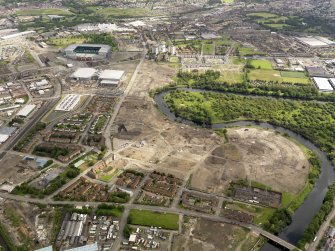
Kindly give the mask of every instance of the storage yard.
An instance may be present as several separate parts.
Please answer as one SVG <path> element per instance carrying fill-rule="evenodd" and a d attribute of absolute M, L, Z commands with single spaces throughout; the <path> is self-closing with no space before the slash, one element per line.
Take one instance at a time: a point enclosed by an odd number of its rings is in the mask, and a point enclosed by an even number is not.
<path fill-rule="evenodd" d="M 118 219 L 112 216 L 92 216 L 87 214 L 75 213 L 67 213 L 64 219 L 56 241 L 56 247 L 61 249 L 80 246 L 97 242 L 99 247 L 107 249 L 111 247 L 118 234 L 119 228 L 119 223 Z"/>

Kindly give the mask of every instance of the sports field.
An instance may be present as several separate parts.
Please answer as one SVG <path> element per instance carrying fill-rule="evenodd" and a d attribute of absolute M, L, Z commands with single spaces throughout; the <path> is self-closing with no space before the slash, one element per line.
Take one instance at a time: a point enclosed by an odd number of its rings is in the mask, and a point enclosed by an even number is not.
<path fill-rule="evenodd" d="M 253 69 L 249 71 L 248 75 L 248 79 L 251 80 L 272 81 L 292 83 L 309 84 L 310 82 L 309 78 L 306 76 L 301 72 L 278 71 L 276 70 L 256 69 Z"/>
<path fill-rule="evenodd" d="M 129 224 L 147 226 L 161 227 L 165 229 L 176 230 L 178 230 L 179 226 L 178 222 L 180 217 L 176 214 L 166 213 L 162 213 L 144 210 L 131 209 L 129 215 L 128 220 Z"/>
<path fill-rule="evenodd" d="M 159 13 L 149 10 L 150 9 L 138 8 L 130 8 L 126 9 L 114 8 L 109 8 L 93 7 L 89 7 L 87 8 L 92 10 L 97 14 L 101 15 L 105 17 L 125 18 L 134 17 L 154 16 L 155 16 Z"/>
<path fill-rule="evenodd" d="M 281 75 L 282 77 L 291 78 L 306 78 L 306 76 L 304 72 L 297 72 L 285 71 L 281 71 Z"/>
<path fill-rule="evenodd" d="M 238 50 L 240 56 L 245 57 L 243 56 L 258 55 L 264 55 L 265 53 L 258 51 L 254 50 L 253 48 L 245 47 L 240 47 L 236 50 Z"/>
<path fill-rule="evenodd" d="M 58 9 L 54 8 L 56 9 L 28 9 L 18 10 L 15 14 L 19 16 L 32 16 L 49 15 L 72 15 L 73 13 L 68 10 L 64 9 Z"/>
<path fill-rule="evenodd" d="M 249 64 L 253 66 L 254 68 L 259 69 L 266 69 L 271 70 L 273 69 L 272 66 L 271 62 L 267 60 L 250 60 Z"/>
<path fill-rule="evenodd" d="M 276 14 L 265 12 L 256 12 L 254 13 L 247 14 L 247 16 L 250 16 L 262 18 L 275 18 L 279 16 Z"/>

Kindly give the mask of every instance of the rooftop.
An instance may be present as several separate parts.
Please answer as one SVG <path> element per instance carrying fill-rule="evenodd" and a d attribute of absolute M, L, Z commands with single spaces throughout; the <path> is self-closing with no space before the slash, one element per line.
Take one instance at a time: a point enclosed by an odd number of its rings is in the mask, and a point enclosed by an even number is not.
<path fill-rule="evenodd" d="M 95 49 L 99 51 L 99 53 L 106 53 L 110 51 L 111 50 L 111 46 L 102 44 L 72 44 L 65 48 L 65 51 L 73 51 L 79 53 L 86 53 L 88 52 L 84 52 L 80 51 L 80 48 L 87 48 L 85 49 L 91 48 L 92 50 Z M 77 50 L 79 51 L 76 51 Z"/>
<path fill-rule="evenodd" d="M 313 79 L 315 83 L 320 91 L 334 91 L 334 90 L 331 84 L 330 85 L 330 81 L 326 78 L 314 77 Z"/>
<path fill-rule="evenodd" d="M 99 77 L 99 79 L 107 79 L 120 80 L 122 77 L 124 73 L 124 71 L 118 70 L 106 70 L 102 71 Z"/>
<path fill-rule="evenodd" d="M 97 243 L 92 244 L 83 246 L 70 249 L 66 249 L 66 251 L 96 251 L 98 250 L 98 246 Z"/>
<path fill-rule="evenodd" d="M 34 250 L 37 251 L 52 251 L 53 250 L 52 246 L 48 246 L 40 249 Z"/>
<path fill-rule="evenodd" d="M 335 43 L 335 42 L 332 41 L 326 38 L 322 37 L 299 37 L 298 40 L 312 47 L 318 47 L 334 45 Z"/>
<path fill-rule="evenodd" d="M 27 105 L 23 107 L 17 114 L 17 116 L 21 116 L 25 117 L 29 115 L 36 107 L 36 105 Z"/>
<path fill-rule="evenodd" d="M 0 134 L 9 135 L 10 135 L 15 132 L 16 128 L 14 127 L 1 126 L 0 129 Z"/>
<path fill-rule="evenodd" d="M 96 73 L 97 72 L 96 69 L 92 68 L 79 68 L 73 73 L 73 77 L 76 78 L 82 78 L 89 79 L 93 77 Z"/>

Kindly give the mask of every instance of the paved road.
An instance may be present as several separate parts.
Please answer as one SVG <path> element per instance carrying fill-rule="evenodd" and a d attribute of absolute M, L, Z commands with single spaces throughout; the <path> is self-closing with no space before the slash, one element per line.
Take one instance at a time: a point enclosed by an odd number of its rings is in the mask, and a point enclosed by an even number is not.
<path fill-rule="evenodd" d="M 132 88 L 135 82 L 136 78 L 141 66 L 143 63 L 145 59 L 146 53 L 147 55 L 147 50 L 144 50 L 142 57 L 133 74 L 123 95 L 122 95 L 114 108 L 114 111 L 106 127 L 106 129 L 104 133 L 106 147 L 109 149 L 112 149 L 111 134 L 111 128 L 121 107 L 121 106 L 128 94 Z"/>
<path fill-rule="evenodd" d="M 307 251 L 313 251 L 317 250 L 317 248 L 322 238 L 330 225 L 331 221 L 335 216 L 335 202 L 332 203 L 334 203 L 333 208 L 329 215 L 328 215 L 326 220 L 321 226 L 319 229 L 318 233 L 316 235 L 316 240 L 310 244 L 308 248 L 307 247 Z"/>
<path fill-rule="evenodd" d="M 211 214 L 207 214 L 199 212 L 191 211 L 179 208 L 171 208 L 152 206 L 147 205 L 131 204 L 106 203 L 106 204 L 119 205 L 123 205 L 125 208 L 125 212 L 120 222 L 120 229 L 119 233 L 118 238 L 114 243 L 112 249 L 116 251 L 119 248 L 122 238 L 123 229 L 126 222 L 129 210 L 133 209 L 155 211 L 155 212 L 168 213 L 182 214 L 188 216 L 194 217 L 198 217 L 213 221 L 236 225 L 252 230 L 252 231 L 261 235 L 276 242 L 290 250 L 296 248 L 295 246 L 268 232 L 254 225 L 241 222 L 229 219 L 216 215 Z M 65 201 L 53 201 L 50 199 L 37 199 L 15 195 L 4 193 L 0 193 L 0 197 L 13 200 L 30 203 L 34 203 L 48 205 L 87 205 L 95 207 L 102 203 L 96 202 L 87 202 Z"/>

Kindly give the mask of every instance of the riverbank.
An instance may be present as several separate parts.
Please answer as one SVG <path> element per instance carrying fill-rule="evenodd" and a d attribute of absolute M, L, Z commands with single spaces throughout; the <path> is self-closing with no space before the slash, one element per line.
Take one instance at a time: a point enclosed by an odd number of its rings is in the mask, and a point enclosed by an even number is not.
<path fill-rule="evenodd" d="M 321 151 L 316 145 L 299 134 L 286 128 L 273 125 L 269 123 L 246 121 L 239 121 L 235 122 L 211 124 L 206 124 L 206 127 L 217 129 L 236 126 L 247 126 L 251 124 L 257 126 L 267 129 L 269 128 L 288 135 L 309 149 L 316 153 L 321 162 L 321 173 L 313 189 L 309 194 L 302 205 L 298 208 L 292 217 L 292 223 L 279 234 L 280 237 L 294 244 L 297 244 L 304 234 L 304 232 L 312 221 L 314 217 L 319 211 L 323 203 L 329 185 L 331 185 L 334 181 L 335 176 L 333 167 L 325 152 Z M 196 125 L 194 122 L 177 116 L 168 108 L 163 97 L 172 91 L 169 91 L 161 92 L 154 97 L 156 103 L 161 112 L 171 120 L 190 125 Z M 277 250 L 274 246 L 267 244 L 262 250 Z M 209 91 L 200 91 L 204 93 Z"/>
<path fill-rule="evenodd" d="M 4 226 L 0 223 L 0 246 L 6 251 L 12 251 L 16 250 L 15 246 L 13 245 L 8 233 Z"/>

